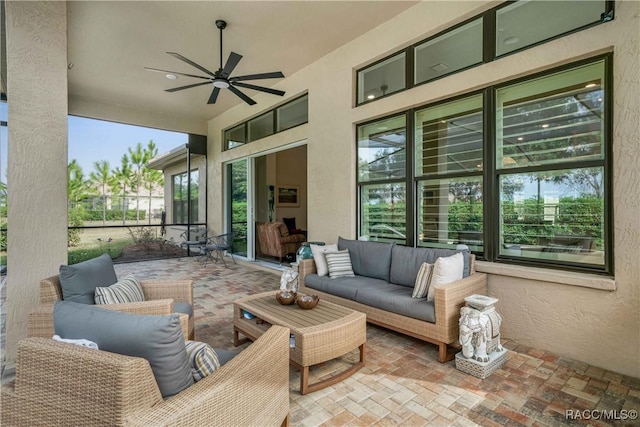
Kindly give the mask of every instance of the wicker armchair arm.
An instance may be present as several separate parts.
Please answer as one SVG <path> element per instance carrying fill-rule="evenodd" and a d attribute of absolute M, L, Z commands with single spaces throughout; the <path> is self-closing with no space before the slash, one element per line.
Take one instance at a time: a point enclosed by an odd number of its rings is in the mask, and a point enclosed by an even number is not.
<path fill-rule="evenodd" d="M 144 293 L 145 300 L 172 299 L 178 302 L 188 303 L 193 305 L 193 281 L 189 280 L 182 280 L 168 281 L 144 281 L 140 283 Z"/>
<path fill-rule="evenodd" d="M 475 273 L 465 278 L 457 281 L 440 287 L 435 287 L 434 299 L 436 323 L 441 325 L 448 331 L 449 343 L 456 341 L 458 338 L 460 308 L 465 305 L 464 298 L 474 294 L 481 294 L 486 295 L 487 291 L 487 275 L 484 273 Z"/>
<path fill-rule="evenodd" d="M 180 393 L 141 413 L 132 420 L 132 425 L 144 426 L 189 425 L 228 425 L 247 426 L 251 425 L 272 426 L 279 426 L 289 414 L 289 329 L 273 325 L 269 330 L 214 374 L 198 382 Z"/>

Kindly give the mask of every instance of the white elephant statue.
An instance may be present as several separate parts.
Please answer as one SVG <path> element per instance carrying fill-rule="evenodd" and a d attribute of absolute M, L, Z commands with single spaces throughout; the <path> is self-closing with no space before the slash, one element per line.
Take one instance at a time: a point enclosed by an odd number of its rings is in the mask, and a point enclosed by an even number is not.
<path fill-rule="evenodd" d="M 477 361 L 482 362 L 488 362 L 489 358 L 487 350 L 488 343 L 492 339 L 491 322 L 488 316 L 484 313 L 470 307 L 461 307 L 461 316 L 459 322 L 459 341 L 462 346 L 462 353 L 465 358 L 472 358 Z"/>
<path fill-rule="evenodd" d="M 282 274 L 280 282 L 280 290 L 292 291 L 297 293 L 299 288 L 298 279 L 298 271 L 297 267 L 290 267 L 292 268 L 285 269 Z"/>

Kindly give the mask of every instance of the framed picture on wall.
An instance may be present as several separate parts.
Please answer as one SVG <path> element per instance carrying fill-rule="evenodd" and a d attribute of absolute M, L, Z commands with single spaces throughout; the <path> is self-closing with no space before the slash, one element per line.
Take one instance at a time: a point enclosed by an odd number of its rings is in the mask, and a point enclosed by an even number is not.
<path fill-rule="evenodd" d="M 295 186 L 278 186 L 276 192 L 276 205 L 279 207 L 297 207 L 300 205 L 299 196 L 299 187 Z"/>

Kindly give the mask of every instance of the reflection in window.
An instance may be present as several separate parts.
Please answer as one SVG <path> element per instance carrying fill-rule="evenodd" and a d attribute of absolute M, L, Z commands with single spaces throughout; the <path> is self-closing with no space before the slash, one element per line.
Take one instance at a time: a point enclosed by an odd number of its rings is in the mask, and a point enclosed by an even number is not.
<path fill-rule="evenodd" d="M 418 246 L 455 248 L 457 244 L 465 244 L 473 251 L 483 251 L 483 202 L 482 177 L 467 178 L 437 179 L 419 182 L 418 190 Z"/>
<path fill-rule="evenodd" d="M 601 22 L 601 16 L 607 9 L 606 2 L 602 0 L 596 1 L 520 1 L 514 2 L 496 11 L 496 55 L 500 56 L 513 51 L 518 50 L 594 23 Z"/>
<path fill-rule="evenodd" d="M 251 120 L 247 123 L 248 129 L 248 141 L 251 142 L 271 135 L 274 133 L 273 120 L 273 110 L 267 113 L 255 118 Z"/>
<path fill-rule="evenodd" d="M 603 167 L 594 167 L 530 173 L 502 175 L 500 179 L 501 198 L 500 203 L 500 253 L 504 255 L 545 260 L 553 260 L 600 265 L 604 265 L 604 220 Z"/>
<path fill-rule="evenodd" d="M 359 166 L 358 171 L 359 181 L 385 180 L 404 177 L 406 172 L 406 116 L 402 115 L 359 127 L 358 132 L 358 156 Z"/>
<path fill-rule="evenodd" d="M 415 64 L 414 82 L 417 84 L 429 81 L 482 62 L 483 58 L 483 20 L 480 18 L 428 41 L 414 48 Z"/>
<path fill-rule="evenodd" d="M 280 132 L 304 123 L 308 122 L 308 96 L 306 95 L 298 99 L 290 102 L 280 107 L 276 110 L 277 118 L 277 127 L 276 132 Z"/>
<path fill-rule="evenodd" d="M 477 95 L 472 97 L 434 106 L 417 112 L 415 116 L 416 130 L 416 175 L 422 175 L 478 171 L 482 170 L 483 144 L 483 128 L 482 95 Z"/>
<path fill-rule="evenodd" d="M 385 242 L 395 242 L 401 244 L 406 244 L 406 184 L 398 182 L 397 183 L 364 185 L 361 186 L 361 215 L 360 236 L 364 236 L 369 240 Z"/>
<path fill-rule="evenodd" d="M 188 193 L 189 189 L 188 182 L 188 176 L 187 172 L 172 176 L 173 190 L 173 222 L 177 224 L 197 223 L 198 221 L 199 173 L 198 169 L 191 171 L 191 181 L 190 185 L 191 197 L 191 220 L 188 222 Z"/>
<path fill-rule="evenodd" d="M 406 79 L 405 74 L 406 66 L 405 62 L 406 56 L 404 52 L 370 66 L 358 72 L 358 104 L 369 101 L 402 90 L 406 88 Z"/>

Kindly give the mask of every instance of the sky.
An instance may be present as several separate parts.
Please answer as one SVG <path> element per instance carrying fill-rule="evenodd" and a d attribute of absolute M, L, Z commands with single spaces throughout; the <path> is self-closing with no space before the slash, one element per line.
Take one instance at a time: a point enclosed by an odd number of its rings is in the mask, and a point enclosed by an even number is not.
<path fill-rule="evenodd" d="M 145 148 L 149 141 L 153 140 L 158 149 L 158 154 L 162 154 L 188 142 L 188 134 L 167 131 L 73 116 L 69 116 L 68 137 L 69 141 L 68 152 L 68 162 L 75 158 L 82 168 L 86 178 L 94 170 L 93 163 L 96 161 L 105 160 L 109 162 L 111 170 L 120 166 L 123 154 L 127 153 L 130 146 L 133 150 L 139 141 Z M 7 153 L 7 127 L 0 126 L 0 180 L 6 183 Z M 0 102 L 0 121 L 7 121 L 7 106 L 6 102 Z"/>

